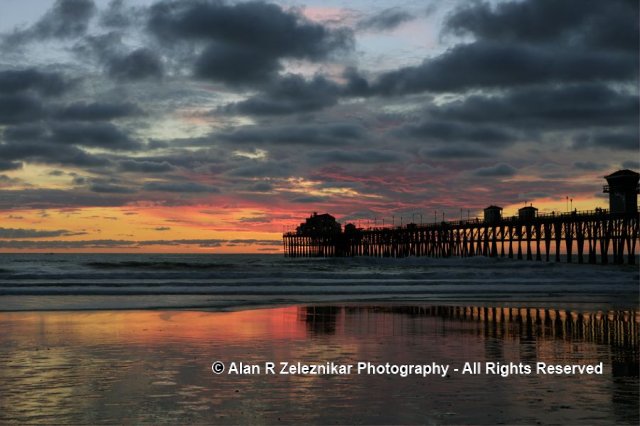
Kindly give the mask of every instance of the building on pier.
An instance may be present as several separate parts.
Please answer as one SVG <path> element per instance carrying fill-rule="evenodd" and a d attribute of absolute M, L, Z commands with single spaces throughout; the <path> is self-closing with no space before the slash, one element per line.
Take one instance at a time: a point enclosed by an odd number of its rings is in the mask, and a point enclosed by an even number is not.
<path fill-rule="evenodd" d="M 335 217 L 329 214 L 319 214 L 315 211 L 305 222 L 300 224 L 297 228 L 297 232 L 303 235 L 310 235 L 337 234 L 341 233 L 341 225 L 336 221 Z"/>
<path fill-rule="evenodd" d="M 638 211 L 637 203 L 638 185 L 640 178 L 640 174 L 627 169 L 617 171 L 605 177 L 608 183 L 603 189 L 603 193 L 609 193 L 610 207 L 611 213 L 634 213 Z"/>
<path fill-rule="evenodd" d="M 531 206 L 526 206 L 519 209 L 518 212 L 518 218 L 521 220 L 531 220 L 535 219 L 536 216 L 537 218 L 538 209 L 530 205 Z"/>
<path fill-rule="evenodd" d="M 484 222 L 492 224 L 500 222 L 502 219 L 502 212 L 503 208 L 495 205 L 491 205 L 484 209 Z"/>

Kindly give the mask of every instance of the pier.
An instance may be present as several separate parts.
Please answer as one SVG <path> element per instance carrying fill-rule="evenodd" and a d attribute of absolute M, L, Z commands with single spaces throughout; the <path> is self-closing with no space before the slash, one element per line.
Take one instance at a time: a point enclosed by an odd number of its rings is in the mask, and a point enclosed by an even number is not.
<path fill-rule="evenodd" d="M 314 214 L 293 232 L 283 233 L 284 254 L 288 257 L 339 257 L 362 256 L 387 257 L 426 256 L 432 257 L 473 256 L 500 257 L 543 261 L 614 264 L 635 264 L 639 233 L 639 218 L 637 201 L 639 174 L 629 170 L 621 170 L 606 177 L 608 183 L 602 190 L 610 195 L 610 208 L 560 213 L 539 214 L 534 206 L 526 206 L 520 209 L 517 216 L 502 218 L 502 209 L 496 205 L 485 208 L 483 218 L 425 224 L 410 223 L 403 226 L 359 228 L 350 223 L 343 227 L 329 214 Z"/>

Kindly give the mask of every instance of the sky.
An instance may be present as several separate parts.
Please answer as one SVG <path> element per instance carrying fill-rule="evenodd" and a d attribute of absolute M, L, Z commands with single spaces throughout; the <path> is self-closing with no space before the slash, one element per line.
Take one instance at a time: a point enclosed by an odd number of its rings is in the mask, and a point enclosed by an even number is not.
<path fill-rule="evenodd" d="M 529 202 L 544 212 L 572 209 L 585 210 L 608 206 L 602 177 L 621 168 L 639 170 L 639 90 L 638 2 L 625 0 L 411 1 L 321 1 L 241 2 L 206 0 L 29 0 L 0 1 L 0 252 L 107 252 L 280 253 L 282 231 L 292 229 L 313 212 L 330 213 L 343 223 L 372 224 L 441 220 L 480 215 L 484 207 L 497 203 L 510 215 Z"/>

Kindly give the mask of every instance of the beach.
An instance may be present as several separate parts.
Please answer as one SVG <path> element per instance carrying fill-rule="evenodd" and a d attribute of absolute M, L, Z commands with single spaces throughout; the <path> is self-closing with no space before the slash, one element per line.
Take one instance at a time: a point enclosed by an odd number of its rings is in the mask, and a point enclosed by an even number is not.
<path fill-rule="evenodd" d="M 305 262 L 288 261 L 272 256 L 103 256 L 99 265 L 93 256 L 16 255 L 3 264 L 0 324 L 0 423 L 86 423 L 343 424 L 556 424 L 561 423 L 638 424 L 638 342 L 637 273 L 635 269 L 488 260 L 402 259 L 383 261 L 331 259 Z M 601 374 L 538 372 L 538 363 L 548 366 L 602 366 Z M 211 370 L 213 362 L 223 363 L 224 371 L 217 375 Z M 359 372 L 359 362 L 373 367 Z M 344 371 L 332 370 L 327 365 L 344 366 Z M 277 368 L 271 373 L 265 368 L 270 362 Z"/>
<path fill-rule="evenodd" d="M 449 424 L 542 423 L 638 424 L 638 313 L 631 311 L 581 313 L 549 309 L 497 309 L 480 307 L 380 304 L 298 306 L 228 312 L 162 311 L 21 312 L 1 314 L 2 332 L 0 396 L 2 423 L 93 423 L 340 424 Z M 438 374 L 402 376 L 398 374 L 280 374 L 281 363 L 323 364 L 355 364 L 361 361 L 378 365 L 445 364 L 461 369 L 465 362 L 535 365 L 536 361 L 551 364 L 604 364 L 603 375 L 494 374 Z M 215 361 L 263 365 L 266 361 L 277 364 L 276 374 L 212 374 L 211 364 Z"/>

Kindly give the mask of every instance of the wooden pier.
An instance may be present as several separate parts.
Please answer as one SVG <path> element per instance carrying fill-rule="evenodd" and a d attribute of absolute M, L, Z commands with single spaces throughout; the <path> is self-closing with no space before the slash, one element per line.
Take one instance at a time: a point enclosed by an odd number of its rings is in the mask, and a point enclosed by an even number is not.
<path fill-rule="evenodd" d="M 283 233 L 284 254 L 288 257 L 343 257 L 360 256 L 389 257 L 426 256 L 433 257 L 472 256 L 501 257 L 543 261 L 590 263 L 636 264 L 636 247 L 639 241 L 639 217 L 637 201 L 639 174 L 629 170 L 621 170 L 605 177 L 609 183 L 602 190 L 610 195 L 610 210 L 600 209 L 579 212 L 539 214 L 534 206 L 526 206 L 520 209 L 517 216 L 502 218 L 502 207 L 490 206 L 484 210 L 484 218 L 426 224 L 411 223 L 404 226 L 359 228 L 352 224 L 347 224 L 343 227 L 329 214 L 314 214 L 298 227 L 295 232 Z"/>
<path fill-rule="evenodd" d="M 477 219 L 421 225 L 412 223 L 402 227 L 349 228 L 339 233 L 290 232 L 283 235 L 284 251 L 286 257 L 313 257 L 356 256 L 392 257 L 425 256 L 433 257 L 472 256 L 501 257 L 532 260 L 559 261 L 586 263 L 597 263 L 634 264 L 639 235 L 639 214 L 611 213 L 606 210 L 592 211 L 542 215 L 525 219 L 517 217 L 505 218 L 490 223 Z"/>

